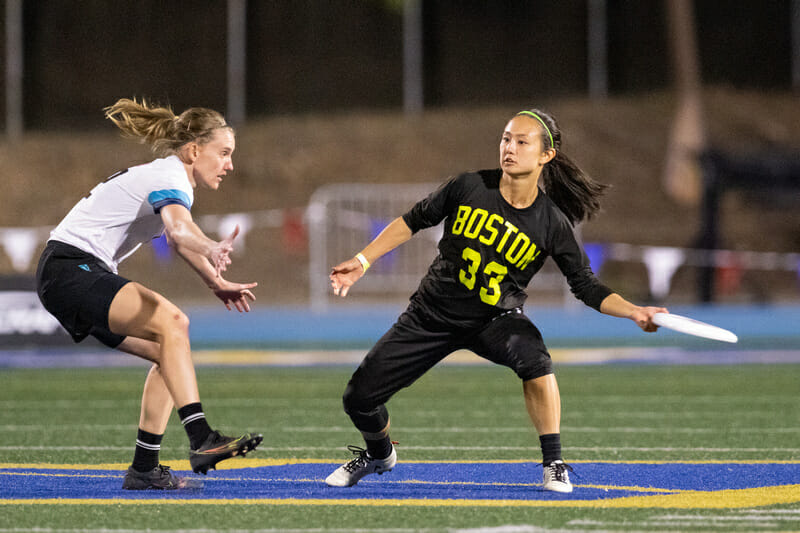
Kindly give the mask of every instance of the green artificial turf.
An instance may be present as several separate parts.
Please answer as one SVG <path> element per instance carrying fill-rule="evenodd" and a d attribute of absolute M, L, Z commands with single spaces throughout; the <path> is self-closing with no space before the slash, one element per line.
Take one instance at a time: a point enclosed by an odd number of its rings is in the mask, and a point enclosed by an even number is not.
<path fill-rule="evenodd" d="M 708 366 L 601 365 L 557 367 L 563 407 L 562 438 L 565 459 L 579 467 L 581 461 L 800 461 L 799 365 L 744 365 Z M 587 530 L 800 530 L 800 505 L 726 510 L 428 507 L 221 505 L 186 506 L 178 505 L 0 505 L 1 530 L 207 530 L 437 530 L 517 526 Z M 0 370 L 0 463 L 126 463 L 131 460 L 145 368 Z M 540 460 L 539 442 L 527 419 L 519 380 L 509 371 L 495 366 L 439 366 L 388 402 L 401 461 Z M 362 442 L 341 407 L 341 394 L 353 369 L 346 366 L 292 368 L 266 367 L 198 367 L 198 378 L 205 411 L 213 427 L 231 432 L 260 431 L 266 436 L 261 448 L 249 458 L 307 458 L 340 463 L 350 457 L 344 446 Z M 186 458 L 187 439 L 174 414 L 162 445 L 162 462 Z"/>

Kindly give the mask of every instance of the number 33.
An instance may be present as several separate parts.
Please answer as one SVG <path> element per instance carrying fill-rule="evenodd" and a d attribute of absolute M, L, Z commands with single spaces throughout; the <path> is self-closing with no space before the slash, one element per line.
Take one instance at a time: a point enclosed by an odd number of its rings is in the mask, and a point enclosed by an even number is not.
<path fill-rule="evenodd" d="M 491 305 L 496 305 L 501 296 L 500 283 L 508 272 L 508 268 L 493 261 L 486 265 L 483 271 L 488 278 L 488 286 L 480 288 L 479 294 L 481 301 Z M 467 247 L 462 251 L 462 258 L 467 261 L 467 270 L 461 269 L 459 272 L 459 281 L 470 290 L 474 289 L 477 277 L 476 275 L 481 264 L 482 258 L 480 253 L 471 248 Z"/>

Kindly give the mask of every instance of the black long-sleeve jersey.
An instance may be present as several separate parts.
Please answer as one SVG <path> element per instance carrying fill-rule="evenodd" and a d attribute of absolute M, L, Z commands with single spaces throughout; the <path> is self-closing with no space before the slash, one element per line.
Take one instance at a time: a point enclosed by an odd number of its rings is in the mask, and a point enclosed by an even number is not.
<path fill-rule="evenodd" d="M 475 327 L 509 310 L 522 306 L 526 299 L 525 289 L 533 276 L 541 269 L 547 257 L 552 257 L 565 277 L 574 295 L 588 305 L 599 310 L 600 304 L 612 291 L 594 276 L 587 257 L 575 236 L 572 225 L 564 214 L 541 189 L 532 205 L 522 209 L 515 208 L 505 201 L 499 190 L 502 170 L 495 169 L 461 174 L 449 180 L 403 215 L 403 220 L 413 232 L 436 225 L 445 220 L 443 236 L 438 244 L 439 253 L 410 300 L 445 323 L 458 327 Z"/>

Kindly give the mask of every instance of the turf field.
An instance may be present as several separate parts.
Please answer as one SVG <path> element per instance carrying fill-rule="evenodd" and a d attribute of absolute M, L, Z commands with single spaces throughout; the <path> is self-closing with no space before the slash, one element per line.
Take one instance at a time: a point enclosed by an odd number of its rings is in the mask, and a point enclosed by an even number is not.
<path fill-rule="evenodd" d="M 144 368 L 3 369 L 0 379 L 0 531 L 262 530 L 267 531 L 443 531 L 476 529 L 508 533 L 546 530 L 610 530 L 707 531 L 800 530 L 800 364 L 752 364 L 697 366 L 659 365 L 563 365 L 556 367 L 562 393 L 564 458 L 574 467 L 572 495 L 557 495 L 541 492 L 538 441 L 527 420 L 519 383 L 510 371 L 492 366 L 446 365 L 435 368 L 411 388 L 398 394 L 389 404 L 401 462 L 390 474 L 368 477 L 353 489 L 328 489 L 321 480 L 339 463 L 349 458 L 344 446 L 361 442 L 341 409 L 340 395 L 353 367 L 348 365 L 302 367 L 199 367 L 198 373 L 205 410 L 212 425 L 232 433 L 251 429 L 265 433 L 261 449 L 206 476 L 204 489 L 183 494 L 125 493 L 118 488 L 132 454 Z M 174 416 L 162 445 L 162 461 L 179 470 L 188 470 L 185 433 Z"/>

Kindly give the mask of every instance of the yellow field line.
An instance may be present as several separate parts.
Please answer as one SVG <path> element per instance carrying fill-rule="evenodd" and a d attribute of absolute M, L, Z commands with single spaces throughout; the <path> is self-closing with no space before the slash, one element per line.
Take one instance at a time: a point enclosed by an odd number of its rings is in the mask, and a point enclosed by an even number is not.
<path fill-rule="evenodd" d="M 688 460 L 684 461 L 666 460 L 581 460 L 568 462 L 572 464 L 590 463 L 595 464 L 730 464 L 800 464 L 800 460 Z M 335 459 L 327 459 L 311 458 L 305 459 L 285 458 L 281 459 L 239 458 L 219 464 L 218 470 L 232 470 L 270 466 L 279 466 L 297 464 L 337 464 L 342 462 L 341 458 Z M 32 463 L 0 463 L 0 469 L 37 469 L 60 470 L 127 470 L 131 463 L 68 464 Z M 534 462 L 529 460 L 407 460 L 406 464 L 528 464 Z M 163 461 L 175 470 L 191 470 L 188 459 L 187 460 Z"/>
<path fill-rule="evenodd" d="M 131 463 L 72 464 L 26 463 L 0 463 L 0 469 L 37 469 L 60 470 L 127 470 Z M 268 466 L 279 466 L 297 464 L 320 464 L 337 463 L 342 461 L 328 461 L 317 459 L 261 459 L 239 458 L 218 465 L 218 470 L 232 470 Z M 177 460 L 175 461 L 163 461 L 167 464 L 174 470 L 192 470 L 188 460 Z"/>
<path fill-rule="evenodd" d="M 48 472 L 6 472 L 0 471 L 0 476 L 11 476 L 34 477 L 58 477 L 73 478 L 77 477 L 84 478 L 117 478 L 122 477 L 122 471 L 118 474 L 91 475 L 89 474 L 60 474 Z"/>

